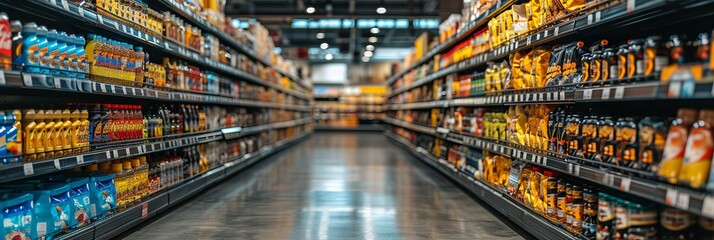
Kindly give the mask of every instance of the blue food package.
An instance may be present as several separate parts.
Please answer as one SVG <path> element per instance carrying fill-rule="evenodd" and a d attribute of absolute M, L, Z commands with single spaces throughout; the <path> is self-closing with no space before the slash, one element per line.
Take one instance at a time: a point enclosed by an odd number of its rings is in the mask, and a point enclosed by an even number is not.
<path fill-rule="evenodd" d="M 70 218 L 69 226 L 73 229 L 82 227 L 90 223 L 89 211 L 91 202 L 91 196 L 89 186 L 89 178 L 85 177 L 58 177 L 56 178 L 51 178 L 51 181 L 65 183 L 69 185 L 70 189 L 70 196 L 72 203 L 70 206 L 72 214 Z"/>
<path fill-rule="evenodd" d="M 0 230 L 0 236 L 4 236 L 5 239 L 12 240 L 28 240 L 33 239 L 32 235 L 33 223 L 33 198 L 31 194 L 15 193 L 4 193 L 0 195 L 0 216 L 2 219 L 3 224 Z"/>
<path fill-rule="evenodd" d="M 34 207 L 34 218 L 33 239 L 42 239 L 49 240 L 53 239 L 56 234 L 69 231 L 69 217 L 72 213 L 70 207 L 71 199 L 69 195 L 69 185 L 65 184 L 43 184 L 36 189 L 23 189 L 20 191 L 29 193 L 33 195 Z"/>
<path fill-rule="evenodd" d="M 114 183 L 114 174 L 108 174 L 104 175 L 98 175 L 90 177 L 89 182 L 90 196 L 91 194 L 89 213 L 91 218 L 103 218 L 112 212 L 116 207 L 116 191 Z"/>

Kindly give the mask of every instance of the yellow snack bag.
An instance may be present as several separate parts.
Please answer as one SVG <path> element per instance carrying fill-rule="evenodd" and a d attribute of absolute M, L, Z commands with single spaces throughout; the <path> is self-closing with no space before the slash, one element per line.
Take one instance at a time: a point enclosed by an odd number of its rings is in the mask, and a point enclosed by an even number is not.
<path fill-rule="evenodd" d="M 543 47 L 539 47 L 534 50 L 535 52 L 533 61 L 534 67 L 533 65 L 535 76 L 534 81 L 537 87 L 544 87 L 546 83 L 547 79 L 547 72 L 549 63 L 551 56 L 551 52 L 549 48 Z"/>

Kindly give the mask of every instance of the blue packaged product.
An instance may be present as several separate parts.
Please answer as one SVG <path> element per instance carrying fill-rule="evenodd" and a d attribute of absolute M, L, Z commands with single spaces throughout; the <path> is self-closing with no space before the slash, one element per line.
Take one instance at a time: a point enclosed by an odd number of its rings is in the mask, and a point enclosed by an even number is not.
<path fill-rule="evenodd" d="M 60 32 L 58 35 L 57 43 L 58 45 L 57 50 L 57 54 L 54 58 L 55 63 L 60 71 L 67 71 L 68 69 L 68 53 L 69 47 L 73 44 L 69 43 L 69 37 L 66 32 Z M 65 73 L 60 73 L 64 76 Z"/>
<path fill-rule="evenodd" d="M 8 130 L 9 125 L 8 127 L 7 119 L 4 112 L 0 111 L 0 161 L 2 161 L 2 165 L 8 164 L 8 160 L 7 159 L 9 156 L 7 149 L 7 141 L 6 137 Z"/>
<path fill-rule="evenodd" d="M 34 216 L 33 239 L 40 238 L 47 240 L 52 240 L 56 234 L 69 231 L 69 218 L 71 211 L 70 205 L 71 201 L 69 194 L 70 187 L 66 184 L 42 184 L 41 189 L 22 189 L 22 191 L 33 195 L 34 207 Z"/>
<path fill-rule="evenodd" d="M 58 46 L 57 41 L 58 34 L 55 29 L 51 29 L 47 31 L 46 40 L 43 45 L 41 42 L 40 48 L 41 54 L 43 54 L 41 59 L 40 64 L 43 68 L 40 71 L 40 73 L 45 74 L 50 74 L 52 70 L 56 68 L 53 63 L 54 55 L 58 54 L 57 50 Z"/>
<path fill-rule="evenodd" d="M 83 177 L 60 177 L 51 179 L 54 181 L 68 184 L 70 189 L 69 194 L 71 199 L 70 212 L 71 212 L 69 224 L 72 229 L 82 227 L 90 223 L 89 211 L 91 202 L 91 198 L 89 186 L 89 178 Z"/>
<path fill-rule="evenodd" d="M 14 64 L 20 65 L 24 65 L 25 69 L 24 70 L 28 72 L 39 72 L 39 59 L 40 53 L 39 44 L 43 41 L 46 34 L 46 29 L 43 27 L 38 27 L 33 21 L 24 25 L 22 29 L 23 42 L 22 45 L 21 57 L 16 58 L 19 61 Z"/>
<path fill-rule="evenodd" d="M 33 225 L 33 198 L 31 194 L 15 193 L 5 193 L 0 195 L 0 216 L 2 219 L 3 224 L 0 230 L 0 236 L 4 236 L 5 240 L 29 240 L 33 239 L 32 231 Z"/>
<path fill-rule="evenodd" d="M 91 195 L 89 213 L 91 218 L 101 218 L 105 217 L 110 214 L 112 210 L 116 208 L 116 191 L 114 181 L 114 174 L 107 174 L 105 175 L 92 176 L 89 180 L 90 194 Z"/>

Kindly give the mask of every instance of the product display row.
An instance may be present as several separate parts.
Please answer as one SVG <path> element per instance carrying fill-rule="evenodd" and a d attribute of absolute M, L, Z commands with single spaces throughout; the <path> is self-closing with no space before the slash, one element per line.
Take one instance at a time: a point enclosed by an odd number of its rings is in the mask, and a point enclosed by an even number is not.
<path fill-rule="evenodd" d="M 355 86 L 343 87 L 317 86 L 314 91 L 316 99 L 313 110 L 316 125 L 329 129 L 335 128 L 356 129 L 360 129 L 360 125 L 376 124 L 381 123 L 384 117 L 385 96 L 386 88 L 382 86 Z M 372 129 L 370 128 L 361 128 L 364 129 Z"/>
<path fill-rule="evenodd" d="M 712 147 L 714 142 L 709 133 L 711 105 L 706 101 L 686 101 L 693 98 L 712 99 L 711 88 L 705 93 L 704 86 L 712 85 L 712 25 L 687 24 L 704 20 L 704 14 L 689 11 L 694 2 L 634 1 L 478 1 L 466 4 L 462 16 L 454 15 L 442 24 L 439 40 L 419 44 L 434 48 L 421 50 L 422 56 L 406 59 L 403 69 L 388 81 L 387 135 L 410 152 L 461 184 L 535 236 L 542 239 L 706 239 L 712 235 L 711 220 L 714 216 L 714 196 L 708 186 L 711 176 Z M 686 13 L 691 17 L 675 25 L 668 23 Z M 646 21 L 659 27 L 648 27 Z M 708 6 L 712 3 L 696 2 Z"/>
<path fill-rule="evenodd" d="M 431 160 L 452 169 L 453 174 L 467 176 L 474 181 L 480 181 L 496 191 L 508 195 L 502 200 L 515 202 L 546 219 L 556 226 L 574 234 L 568 238 L 600 239 L 710 239 L 714 230 L 711 219 L 696 216 L 677 209 L 662 207 L 637 198 L 623 198 L 616 192 L 585 182 L 579 181 L 557 172 L 508 157 L 473 148 L 450 143 L 428 135 L 418 134 L 393 126 L 390 130 L 392 136 L 409 142 L 418 148 L 427 149 L 418 154 L 427 154 Z"/>
<path fill-rule="evenodd" d="M 0 206 L 3 210 L 3 218 L 7 224 L 2 229 L 3 233 L 11 239 L 51 239 L 62 238 L 62 234 L 74 231 L 82 232 L 92 227 L 91 222 L 99 222 L 108 216 L 121 215 L 128 208 L 140 204 L 151 196 L 155 196 L 207 173 L 208 171 L 235 161 L 246 161 L 240 157 L 249 155 L 277 142 L 276 137 L 283 139 L 295 139 L 298 133 L 305 133 L 303 128 L 290 128 L 281 130 L 273 130 L 225 142 L 221 141 L 202 144 L 145 155 L 133 158 L 115 160 L 76 168 L 66 173 L 45 176 L 20 182 L 4 183 L 0 193 Z"/>

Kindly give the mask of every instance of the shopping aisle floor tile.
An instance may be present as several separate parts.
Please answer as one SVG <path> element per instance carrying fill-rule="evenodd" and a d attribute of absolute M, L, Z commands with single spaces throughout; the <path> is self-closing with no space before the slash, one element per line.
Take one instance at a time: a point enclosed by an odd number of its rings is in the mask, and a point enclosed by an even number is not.
<path fill-rule="evenodd" d="M 380 133 L 316 133 L 304 142 L 274 155 L 240 173 L 217 186 L 197 196 L 152 222 L 143 225 L 124 239 L 174 240 L 185 239 L 420 239 L 523 239 L 518 234 L 447 179 L 392 144 Z"/>

